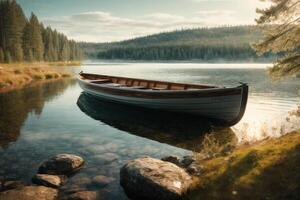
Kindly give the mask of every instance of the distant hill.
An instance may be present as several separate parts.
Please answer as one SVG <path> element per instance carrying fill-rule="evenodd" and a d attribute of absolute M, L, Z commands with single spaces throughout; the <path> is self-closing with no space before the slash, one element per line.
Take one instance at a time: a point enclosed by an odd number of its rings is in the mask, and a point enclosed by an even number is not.
<path fill-rule="evenodd" d="M 110 59 L 141 60 L 189 60 L 212 61 L 219 60 L 238 61 L 243 60 L 262 61 L 270 59 L 271 55 L 265 55 L 259 58 L 251 47 L 250 44 L 259 40 L 263 35 L 257 26 L 235 26 L 231 27 L 227 27 L 192 29 L 161 33 L 119 42 L 105 43 L 80 43 L 80 45 L 89 58 Z"/>

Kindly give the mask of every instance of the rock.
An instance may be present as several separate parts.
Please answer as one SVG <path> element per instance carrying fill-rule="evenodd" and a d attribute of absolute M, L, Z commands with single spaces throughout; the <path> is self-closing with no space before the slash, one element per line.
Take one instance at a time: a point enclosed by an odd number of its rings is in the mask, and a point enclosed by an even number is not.
<path fill-rule="evenodd" d="M 57 188 L 61 186 L 67 181 L 67 177 L 63 175 L 55 175 L 41 174 L 37 174 L 32 178 L 32 182 L 38 185 L 43 185 L 49 187 Z"/>
<path fill-rule="evenodd" d="M 51 188 L 42 186 L 24 186 L 24 187 L 16 189 L 5 191 L 0 193 L 0 200 L 55 200 L 58 196 L 58 190 L 56 189 Z"/>
<path fill-rule="evenodd" d="M 70 181 L 73 185 L 77 185 L 81 187 L 85 187 L 91 184 L 92 182 L 92 180 L 87 174 L 83 173 L 81 174 L 79 174 L 71 178 Z"/>
<path fill-rule="evenodd" d="M 23 181 L 11 180 L 2 180 L 0 184 L 0 191 L 4 191 L 13 189 L 20 188 L 26 186 L 26 183 L 22 182 Z"/>
<path fill-rule="evenodd" d="M 69 196 L 68 199 L 69 200 L 96 200 L 97 198 L 97 193 L 94 191 L 80 191 L 75 193 L 74 193 Z"/>
<path fill-rule="evenodd" d="M 107 163 L 109 163 L 115 161 L 119 159 L 119 156 L 113 153 L 105 153 L 103 154 L 97 155 L 93 157 L 95 160 L 100 160 L 100 162 Z"/>
<path fill-rule="evenodd" d="M 192 163 L 196 161 L 196 160 L 193 156 L 189 155 L 188 156 L 184 156 L 181 162 L 181 163 L 183 167 L 187 167 L 192 164 Z"/>
<path fill-rule="evenodd" d="M 180 164 L 180 158 L 177 156 L 170 155 L 172 156 L 167 156 L 162 158 L 161 160 L 163 161 L 170 162 L 179 166 Z"/>
<path fill-rule="evenodd" d="M 49 160 L 45 161 L 39 168 L 38 172 L 41 174 L 61 175 L 68 175 L 72 174 L 77 171 L 83 166 L 84 162 L 84 160 L 80 157 L 75 155 L 67 154 L 59 154 Z"/>
<path fill-rule="evenodd" d="M 115 180 L 114 178 L 101 175 L 97 175 L 99 176 L 95 176 L 92 180 L 92 184 L 97 185 L 95 186 L 103 187 L 111 183 Z"/>
<path fill-rule="evenodd" d="M 192 182 L 191 176 L 183 169 L 170 162 L 166 162 L 156 159 L 147 157 L 145 158 L 141 158 L 130 161 L 121 168 L 120 173 L 120 182 L 128 196 L 132 198 L 144 199 L 169 200 L 174 200 L 181 199 L 183 195 L 187 190 Z"/>
<path fill-rule="evenodd" d="M 75 177 L 72 179 L 72 183 L 76 185 L 83 186 L 85 187 L 91 184 L 92 182 L 91 178 L 82 176 L 80 177 Z"/>
<path fill-rule="evenodd" d="M 78 192 L 82 191 L 86 191 L 86 188 L 83 188 L 78 185 L 74 185 L 73 183 L 73 185 L 66 187 L 64 186 L 59 189 L 62 191 L 63 191 L 63 193 L 68 195 Z"/>

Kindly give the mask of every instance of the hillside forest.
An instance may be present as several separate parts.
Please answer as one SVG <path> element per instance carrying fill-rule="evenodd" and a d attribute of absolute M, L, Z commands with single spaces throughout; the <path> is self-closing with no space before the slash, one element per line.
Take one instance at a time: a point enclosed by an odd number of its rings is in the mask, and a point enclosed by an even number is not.
<path fill-rule="evenodd" d="M 251 47 L 252 43 L 259 41 L 263 35 L 259 27 L 254 25 L 250 26 L 227 26 L 211 28 L 202 28 L 182 30 L 161 33 L 118 42 L 104 43 L 80 43 L 80 45 L 89 58 L 108 59 L 141 60 L 180 60 L 223 61 L 269 61 L 274 59 L 274 54 L 268 53 L 258 56 L 254 49 Z"/>

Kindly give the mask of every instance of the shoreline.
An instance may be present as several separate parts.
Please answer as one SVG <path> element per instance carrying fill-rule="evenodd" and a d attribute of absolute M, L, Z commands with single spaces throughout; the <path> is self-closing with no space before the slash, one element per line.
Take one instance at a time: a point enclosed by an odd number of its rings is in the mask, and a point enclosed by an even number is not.
<path fill-rule="evenodd" d="M 272 138 L 251 144 L 239 146 L 228 155 L 207 159 L 198 159 L 196 165 L 201 168 L 202 174 L 198 176 L 187 194 L 187 199 L 209 199 L 213 198 L 238 199 L 248 199 L 251 197 L 261 198 L 263 193 L 272 199 L 281 199 L 283 196 L 291 194 L 297 196 L 298 194 L 292 186 L 297 184 L 297 177 L 299 177 L 299 172 L 296 170 L 300 163 L 300 153 L 299 149 L 300 145 L 300 129 L 289 133 L 278 138 Z"/>
<path fill-rule="evenodd" d="M 22 89 L 33 84 L 38 82 L 40 83 L 47 82 L 55 80 L 59 80 L 67 78 L 72 78 L 72 74 L 58 70 L 50 67 L 57 66 L 80 66 L 80 62 L 55 62 L 53 63 L 41 62 L 39 63 L 18 63 L 4 64 L 0 64 L 0 94 L 16 90 Z"/>
<path fill-rule="evenodd" d="M 299 185 L 300 145 L 300 129 L 289 133 L 281 137 L 266 140 L 250 145 L 243 145 L 225 153 L 220 155 L 207 157 L 202 153 L 180 157 L 176 155 L 171 155 L 158 159 L 146 156 L 127 161 L 120 170 L 120 183 L 128 197 L 151 200 L 162 196 L 162 200 L 176 199 L 188 200 L 211 199 L 234 199 L 238 200 L 249 199 L 299 199 L 300 195 Z M 213 145 L 210 150 L 214 149 Z M 178 183 L 176 186 L 173 182 Z"/>

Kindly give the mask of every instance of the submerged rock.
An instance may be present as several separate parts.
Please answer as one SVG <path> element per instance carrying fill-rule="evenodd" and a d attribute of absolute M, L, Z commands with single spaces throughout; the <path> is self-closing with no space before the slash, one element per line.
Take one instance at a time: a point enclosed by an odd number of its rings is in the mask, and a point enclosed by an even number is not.
<path fill-rule="evenodd" d="M 43 185 L 49 187 L 57 188 L 61 186 L 67 181 L 67 177 L 63 175 L 55 175 L 41 174 L 37 174 L 32 178 L 32 182 L 38 185 Z"/>
<path fill-rule="evenodd" d="M 119 156 L 116 154 L 108 152 L 109 153 L 105 153 L 97 155 L 93 157 L 95 160 L 99 160 L 101 162 L 105 164 L 110 163 L 119 159 Z"/>
<path fill-rule="evenodd" d="M 72 174 L 77 171 L 83 166 L 84 162 L 83 158 L 80 157 L 75 155 L 67 154 L 58 154 L 49 160 L 45 161 L 39 168 L 38 172 L 41 174 L 61 175 L 68 175 Z"/>
<path fill-rule="evenodd" d="M 64 192 L 62 193 L 65 195 L 70 195 L 74 193 L 82 191 L 86 191 L 86 188 L 81 187 L 78 185 L 71 184 L 73 185 L 69 186 L 63 186 L 59 189 Z"/>
<path fill-rule="evenodd" d="M 56 189 L 51 188 L 42 186 L 24 186 L 24 187 L 6 191 L 0 193 L 0 200 L 54 200 L 57 198 L 58 194 L 58 190 Z"/>
<path fill-rule="evenodd" d="M 72 184 L 73 184 L 86 187 L 87 186 L 91 184 L 92 182 L 91 178 L 90 178 L 86 176 L 81 176 L 77 177 L 74 177 L 72 180 Z"/>
<path fill-rule="evenodd" d="M 67 197 L 69 198 L 66 199 L 71 200 L 96 200 L 97 198 L 97 193 L 94 191 L 81 191 L 74 193 Z"/>
<path fill-rule="evenodd" d="M 95 176 L 92 180 L 92 184 L 97 185 L 95 186 L 103 187 L 111 183 L 115 180 L 114 178 L 101 175 L 97 175 L 99 176 Z"/>
<path fill-rule="evenodd" d="M 156 159 L 147 157 L 145 158 L 141 158 L 130 161 L 121 168 L 120 175 L 120 182 L 128 196 L 132 198 L 143 199 L 170 200 L 174 200 L 181 199 L 183 195 L 187 190 L 192 182 L 191 176 L 183 169 L 170 162 L 166 162 Z"/>

